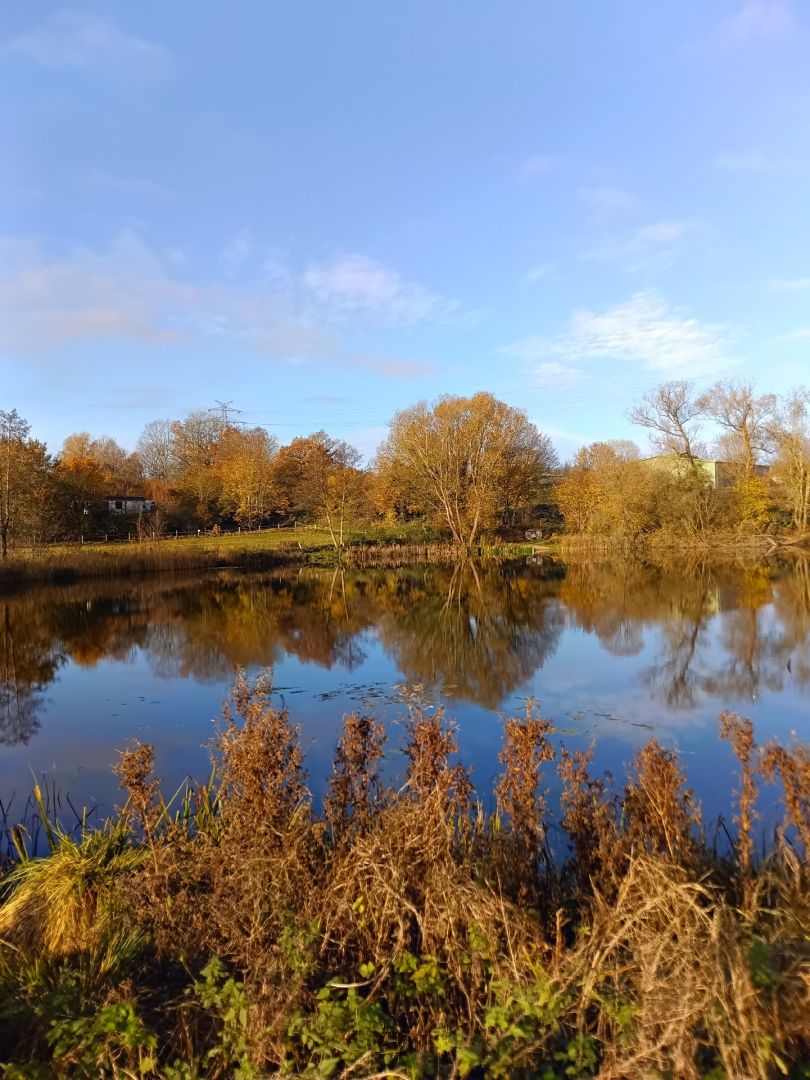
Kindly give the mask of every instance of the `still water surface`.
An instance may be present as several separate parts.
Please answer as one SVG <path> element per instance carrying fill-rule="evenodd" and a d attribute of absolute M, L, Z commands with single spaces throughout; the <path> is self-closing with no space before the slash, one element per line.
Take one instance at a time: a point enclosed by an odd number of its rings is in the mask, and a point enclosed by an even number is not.
<path fill-rule="evenodd" d="M 619 774 L 650 735 L 680 751 L 707 820 L 727 811 L 734 780 L 731 753 L 716 737 L 718 714 L 728 708 L 754 719 L 759 739 L 810 738 L 810 563 L 718 567 L 570 564 L 548 561 L 538 566 L 509 563 L 358 572 L 304 570 L 260 575 L 234 572 L 41 588 L 0 595 L 0 802 L 21 808 L 36 774 L 74 801 L 108 810 L 120 797 L 109 767 L 131 736 L 156 744 L 159 774 L 170 791 L 187 775 L 208 775 L 206 743 L 237 666 L 272 669 L 278 696 L 301 726 L 314 793 L 320 793 L 344 713 L 370 707 L 389 724 L 391 777 L 401 771 L 401 684 L 421 684 L 427 696 L 458 719 L 460 748 L 483 794 L 497 771 L 502 715 L 525 708 L 525 698 L 534 697 L 570 746 L 596 745 L 596 766 Z"/>

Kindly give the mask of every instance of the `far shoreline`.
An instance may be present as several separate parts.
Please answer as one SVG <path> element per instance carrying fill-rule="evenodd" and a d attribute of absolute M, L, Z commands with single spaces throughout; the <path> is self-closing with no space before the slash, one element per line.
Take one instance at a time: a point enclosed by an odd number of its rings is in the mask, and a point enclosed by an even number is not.
<path fill-rule="evenodd" d="M 84 579 L 112 579 L 205 570 L 269 570 L 300 566 L 331 568 L 381 568 L 434 563 L 453 563 L 465 558 L 516 560 L 596 558 L 689 559 L 759 558 L 810 555 L 810 535 L 791 535 L 715 533 L 686 539 L 653 534 L 633 539 L 598 536 L 556 535 L 546 540 L 518 542 L 483 535 L 471 549 L 461 548 L 446 540 L 415 536 L 413 530 L 380 529 L 377 534 L 366 532 L 349 540 L 341 550 L 334 547 L 327 531 L 312 528 L 149 540 L 136 540 L 105 544 L 51 545 L 10 557 L 0 564 L 0 590 L 27 584 L 68 584 Z"/>

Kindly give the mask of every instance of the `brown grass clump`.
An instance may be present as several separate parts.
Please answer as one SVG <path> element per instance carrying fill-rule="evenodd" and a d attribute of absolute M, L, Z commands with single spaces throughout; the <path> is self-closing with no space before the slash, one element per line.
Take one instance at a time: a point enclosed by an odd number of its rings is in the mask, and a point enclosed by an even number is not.
<path fill-rule="evenodd" d="M 498 811 L 508 824 L 503 853 L 508 857 L 502 864 L 506 880 L 523 900 L 537 902 L 540 884 L 540 859 L 543 854 L 547 831 L 545 820 L 547 809 L 545 793 L 540 790 L 542 764 L 554 759 L 554 751 L 548 739 L 552 726 L 550 721 L 533 714 L 533 703 L 529 701 L 524 718 L 512 717 L 505 720 L 503 745 L 498 757 L 503 770 L 494 789 Z"/>
<path fill-rule="evenodd" d="M 450 764 L 450 757 L 458 752 L 455 721 L 447 721 L 443 705 L 433 710 L 421 703 L 417 693 L 408 704 L 408 714 L 405 726 L 407 741 L 403 750 L 408 762 L 406 773 L 406 787 L 414 798 L 422 800 L 436 793 L 445 810 L 452 810 L 461 816 L 467 811 L 473 788 L 469 772 L 462 764 Z"/>
<path fill-rule="evenodd" d="M 762 761 L 762 771 L 765 779 L 772 782 L 778 778 L 782 786 L 786 811 L 786 824 L 796 830 L 806 857 L 810 854 L 810 749 L 805 745 L 796 745 L 790 748 L 772 745 L 767 748 Z"/>
<path fill-rule="evenodd" d="M 324 811 L 335 839 L 339 842 L 349 834 L 367 831 L 374 817 L 382 807 L 382 786 L 379 774 L 379 765 L 385 754 L 385 731 L 383 725 L 371 716 L 352 713 L 344 717 L 342 734 L 337 746 L 327 794 L 324 800 Z"/>
<path fill-rule="evenodd" d="M 633 762 L 633 771 L 624 791 L 622 804 L 625 817 L 624 840 L 632 852 L 639 854 L 643 852 L 666 855 L 674 862 L 682 861 L 691 865 L 698 859 L 698 852 L 695 834 L 700 825 L 700 812 L 674 752 L 661 747 L 653 738 L 639 752 Z"/>
<path fill-rule="evenodd" d="M 290 723 L 288 711 L 276 709 L 271 703 L 272 683 L 268 676 L 262 674 L 253 686 L 248 683 L 244 673 L 239 671 L 229 700 L 223 708 L 223 723 L 214 740 L 214 751 L 220 762 L 220 788 L 224 817 L 229 829 L 246 829 L 260 833 L 283 832 L 309 796 L 298 727 Z"/>
<path fill-rule="evenodd" d="M 250 684 L 240 674 L 212 746 L 214 770 L 210 784 L 190 790 L 178 808 L 162 802 L 148 745 L 125 750 L 116 769 L 130 797 L 115 826 L 74 840 L 51 829 L 55 852 L 47 859 L 27 859 L 3 881 L 0 897 L 0 1013 L 0 1056 L 41 1067 L 38 1075 L 139 1075 L 143 1077 L 374 1076 L 643 1080 L 658 1077 L 710 1080 L 796 1076 L 810 1060 L 810 753 L 803 747 L 757 749 L 751 723 L 724 713 L 720 731 L 736 751 L 741 771 L 731 850 L 721 858 L 704 840 L 700 814 L 675 754 L 652 741 L 639 752 L 623 790 L 591 774 L 592 750 L 555 749 L 550 722 L 528 711 L 505 722 L 494 815 L 486 816 L 474 798 L 469 774 L 458 761 L 455 727 L 416 693 L 409 700 L 405 728 L 405 783 L 394 790 L 381 782 L 386 732 L 371 715 L 345 716 L 321 815 L 311 805 L 298 728 L 273 701 L 269 678 Z M 769 849 L 755 859 L 752 835 L 760 776 L 782 787 L 786 813 Z M 543 768 L 555 765 L 562 782 L 559 816 L 543 788 Z"/>
<path fill-rule="evenodd" d="M 593 746 L 585 750 L 570 751 L 564 745 L 559 751 L 558 772 L 562 782 L 560 801 L 562 813 L 561 823 L 571 851 L 570 867 L 576 882 L 576 891 L 582 900 L 588 901 L 596 882 L 604 894 L 613 895 L 623 874 L 616 802 L 608 795 L 608 780 L 591 776 L 589 769 L 593 756 Z"/>
<path fill-rule="evenodd" d="M 666 1074 L 696 1080 L 715 1057 L 730 1076 L 767 1077 L 771 1072 L 760 1056 L 759 1033 L 768 1030 L 768 1020 L 760 1006 L 735 913 L 716 898 L 710 887 L 693 880 L 685 868 L 646 854 L 632 859 L 614 902 L 596 901 L 587 937 L 571 962 L 577 977 L 580 1010 L 599 1004 L 596 1033 L 605 1050 L 602 1077 L 642 1077 Z"/>
<path fill-rule="evenodd" d="M 737 830 L 736 846 L 740 869 L 746 888 L 752 873 L 754 848 L 753 827 L 757 816 L 756 807 L 758 789 L 756 781 L 757 770 L 754 758 L 757 748 L 754 738 L 752 721 L 724 711 L 719 718 L 720 737 L 730 743 L 740 765 L 740 788 L 735 793 L 737 804 L 734 820 Z"/>

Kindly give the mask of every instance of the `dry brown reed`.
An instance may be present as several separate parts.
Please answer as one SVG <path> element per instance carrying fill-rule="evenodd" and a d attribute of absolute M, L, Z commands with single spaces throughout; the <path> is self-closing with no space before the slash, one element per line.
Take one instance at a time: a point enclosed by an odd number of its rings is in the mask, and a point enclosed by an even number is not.
<path fill-rule="evenodd" d="M 505 720 L 503 743 L 498 759 L 503 769 L 495 787 L 496 805 L 507 827 L 504 847 L 507 860 L 503 866 L 504 879 L 524 902 L 537 903 L 540 885 L 540 861 L 547 833 L 546 820 L 547 808 L 545 792 L 540 789 L 542 764 L 554 759 L 554 751 L 548 739 L 552 726 L 550 721 L 534 714 L 534 702 L 528 702 L 525 717 L 512 717 Z"/>
<path fill-rule="evenodd" d="M 620 837 L 617 825 L 617 802 L 609 794 L 609 778 L 592 777 L 589 770 L 593 756 L 593 747 L 583 750 L 570 751 L 563 745 L 559 752 L 557 769 L 562 783 L 560 806 L 562 811 L 561 824 L 571 852 L 569 866 L 576 883 L 574 894 L 581 902 L 588 903 L 596 882 L 603 893 L 612 895 L 616 890 L 621 872 Z"/>
<path fill-rule="evenodd" d="M 730 743 L 740 766 L 740 788 L 734 792 L 737 806 L 733 821 L 737 828 L 736 841 L 740 870 L 745 882 L 750 880 L 753 864 L 754 844 L 753 827 L 757 816 L 756 807 L 758 791 L 755 755 L 757 747 L 754 738 L 752 721 L 724 711 L 720 716 L 719 725 L 720 737 Z"/>
<path fill-rule="evenodd" d="M 764 778 L 772 782 L 778 778 L 782 787 L 787 814 L 787 823 L 795 829 L 803 847 L 805 856 L 810 852 L 810 749 L 805 745 L 800 744 L 787 748 L 771 744 L 766 750 L 762 762 L 762 770 Z"/>
<path fill-rule="evenodd" d="M 175 1057 L 207 1062 L 210 1076 L 292 1074 L 341 1077 L 374 1075 L 647 1078 L 772 1078 L 810 1060 L 810 895 L 806 839 L 810 825 L 810 758 L 803 747 L 769 747 L 760 762 L 749 723 L 725 714 L 720 728 L 739 756 L 742 780 L 735 814 L 741 837 L 722 860 L 704 841 L 699 812 L 675 754 L 652 741 L 638 753 L 625 788 L 614 796 L 609 779 L 591 776 L 591 751 L 556 750 L 549 723 L 532 711 L 505 721 L 496 814 L 487 817 L 473 798 L 470 776 L 458 762 L 455 728 L 415 692 L 405 715 L 405 784 L 386 789 L 379 774 L 386 741 L 379 721 L 358 713 L 345 717 L 322 815 L 309 798 L 298 729 L 273 701 L 269 679 L 251 685 L 240 675 L 213 744 L 215 780 L 186 801 L 186 814 L 158 813 L 150 747 L 126 751 L 118 767 L 137 834 L 129 842 L 137 853 L 101 910 L 132 926 L 149 946 L 132 980 L 161 1032 L 155 1076 Z M 46 890 L 11 880 L 0 914 L 3 935 L 34 953 L 65 939 L 46 937 Z M 770 851 L 755 860 L 751 837 L 759 770 L 783 788 L 786 820 Z M 216 987 L 198 1000 L 176 989 L 214 956 L 224 962 L 239 1003 L 218 1014 Z M 86 897 L 109 893 L 109 874 L 87 861 L 69 925 L 81 927 L 80 945 L 92 939 Z M 543 769 L 555 764 L 563 783 L 559 826 L 570 853 L 552 851 L 552 812 L 543 789 Z M 68 905 L 69 862 L 66 858 L 56 897 Z"/>
<path fill-rule="evenodd" d="M 358 832 L 366 832 L 382 805 L 382 785 L 379 774 L 379 766 L 385 755 L 385 730 L 383 725 L 372 716 L 350 713 L 344 717 L 342 734 L 338 742 L 327 794 L 324 800 L 324 811 L 336 842 Z"/>
<path fill-rule="evenodd" d="M 686 780 L 675 753 L 660 746 L 653 738 L 642 749 L 633 761 L 631 777 L 624 790 L 622 805 L 625 819 L 624 838 L 633 854 L 645 852 L 667 856 L 673 861 L 693 865 L 697 856 L 696 830 L 700 824 L 700 810 L 690 789 L 686 788 Z"/>

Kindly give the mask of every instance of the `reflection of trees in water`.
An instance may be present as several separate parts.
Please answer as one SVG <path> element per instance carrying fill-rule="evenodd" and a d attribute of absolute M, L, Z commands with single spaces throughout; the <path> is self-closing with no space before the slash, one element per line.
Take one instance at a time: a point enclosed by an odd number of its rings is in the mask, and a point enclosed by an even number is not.
<path fill-rule="evenodd" d="M 185 591 L 173 598 L 169 615 L 153 624 L 145 648 L 155 671 L 162 676 L 191 676 L 203 680 L 218 680 L 228 676 L 236 666 L 272 666 L 284 652 L 297 656 L 300 660 L 328 667 L 338 662 L 353 671 L 366 657 L 357 636 L 368 623 L 368 615 L 358 597 L 338 572 L 321 575 L 295 575 L 273 578 L 219 578 L 205 589 Z"/>
<path fill-rule="evenodd" d="M 65 660 L 89 667 L 108 657 L 126 662 L 140 649 L 158 676 L 227 680 L 235 666 L 272 666 L 284 653 L 324 667 L 339 664 L 352 671 L 365 660 L 369 628 L 373 629 L 407 681 L 442 687 L 454 697 L 494 708 L 548 660 L 566 623 L 597 635 L 604 648 L 617 656 L 638 655 L 649 632 L 656 629 L 661 651 L 642 677 L 654 697 L 672 707 L 693 708 L 702 693 L 724 698 L 751 696 L 789 684 L 810 687 L 810 561 L 788 566 L 733 567 L 570 564 L 566 570 L 489 562 L 375 571 L 301 571 L 270 575 L 223 574 L 122 583 L 100 582 L 23 592 L 0 599 L 0 743 L 26 742 L 37 729 L 45 690 Z"/>
<path fill-rule="evenodd" d="M 44 699 L 44 690 L 54 679 L 58 668 L 64 660 L 64 654 L 49 633 L 44 612 L 38 603 L 21 600 L 0 602 L 0 744 L 9 746 L 28 742 L 37 731 L 41 723 L 40 714 Z"/>
<path fill-rule="evenodd" d="M 804 559 L 796 563 L 793 573 L 779 580 L 774 590 L 773 601 L 781 635 L 772 644 L 784 669 L 800 687 L 810 687 L 810 560 Z"/>
<path fill-rule="evenodd" d="M 788 566 L 756 565 L 714 566 L 704 563 L 651 566 L 633 561 L 621 567 L 585 562 L 569 568 L 560 592 L 574 624 L 597 635 L 607 650 L 626 656 L 632 649 L 624 644 L 640 645 L 645 629 L 659 628 L 662 647 L 658 662 L 646 669 L 641 678 L 658 699 L 675 708 L 692 709 L 702 693 L 721 698 L 756 697 L 762 690 L 779 691 L 789 673 L 799 686 L 810 685 L 810 563 L 802 560 Z M 717 621 L 717 635 L 708 632 L 712 619 Z"/>
<path fill-rule="evenodd" d="M 559 581 L 537 572 L 489 563 L 477 564 L 467 562 L 451 568 L 431 567 L 399 574 L 390 610 L 381 620 L 379 629 L 381 640 L 408 681 L 444 687 L 451 696 L 495 709 L 504 697 L 528 680 L 554 652 L 563 626 L 562 614 L 556 595 Z"/>

